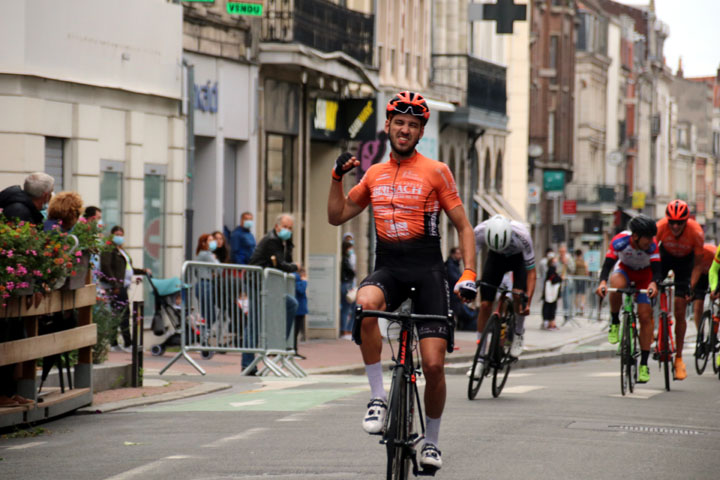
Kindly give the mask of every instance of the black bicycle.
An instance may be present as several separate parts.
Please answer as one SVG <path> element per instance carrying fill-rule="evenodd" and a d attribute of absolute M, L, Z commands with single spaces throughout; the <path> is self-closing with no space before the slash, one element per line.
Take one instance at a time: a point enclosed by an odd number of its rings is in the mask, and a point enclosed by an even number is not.
<path fill-rule="evenodd" d="M 520 297 L 522 309 L 527 305 L 528 297 L 524 292 L 516 293 L 502 286 L 496 286 L 483 282 L 477 282 L 477 284 L 497 289 L 500 294 L 496 311 L 490 316 L 480 339 L 477 343 L 477 347 L 471 368 L 468 386 L 468 397 L 471 401 L 475 398 L 484 378 L 492 374 L 492 394 L 496 399 L 500 394 L 505 384 L 512 365 L 518 359 L 510 355 L 511 348 L 515 330 L 515 303 L 512 296 L 516 295 Z"/>
<path fill-rule="evenodd" d="M 362 319 L 368 317 L 381 317 L 400 326 L 397 344 L 397 351 L 393 350 L 391 370 L 392 378 L 388 401 L 388 408 L 383 427 L 381 444 L 385 444 L 387 452 L 387 479 L 404 480 L 408 478 L 411 463 L 413 475 L 434 476 L 437 469 L 429 467 L 419 468 L 416 456 L 416 445 L 424 439 L 425 428 L 417 381 L 422 374 L 418 349 L 418 339 L 415 327 L 416 322 L 432 320 L 447 322 L 449 332 L 448 353 L 453 352 L 454 334 L 454 322 L 452 316 L 414 314 L 411 300 L 409 307 L 395 312 L 364 310 L 360 306 L 356 307 L 353 338 L 357 344 L 362 344 L 360 334 Z"/>
<path fill-rule="evenodd" d="M 707 365 L 708 360 L 710 360 L 714 373 L 718 373 L 718 368 L 716 360 L 720 346 L 718 342 L 718 325 L 720 322 L 720 300 L 711 300 L 709 308 L 703 312 L 697 332 L 695 354 L 695 365 L 697 374 L 702 375 Z"/>
<path fill-rule="evenodd" d="M 618 347 L 618 355 L 620 356 L 621 364 L 620 370 L 621 394 L 625 395 L 627 390 L 632 393 L 637 380 L 638 368 L 638 358 L 640 355 L 638 329 L 638 317 L 636 311 L 635 295 L 644 293 L 647 294 L 648 290 L 635 288 L 634 283 L 631 283 L 630 287 L 622 288 L 607 287 L 605 292 L 619 292 L 624 294 L 622 312 L 620 331 L 620 343 Z"/>
<path fill-rule="evenodd" d="M 670 383 L 671 377 L 674 381 L 675 373 L 674 359 L 675 349 L 672 328 L 673 324 L 671 310 L 671 306 L 673 303 L 675 282 L 666 281 L 658 284 L 660 303 L 660 316 L 658 326 L 656 347 L 652 358 L 659 360 L 659 367 L 663 372 L 665 387 L 666 391 L 670 391 Z"/>

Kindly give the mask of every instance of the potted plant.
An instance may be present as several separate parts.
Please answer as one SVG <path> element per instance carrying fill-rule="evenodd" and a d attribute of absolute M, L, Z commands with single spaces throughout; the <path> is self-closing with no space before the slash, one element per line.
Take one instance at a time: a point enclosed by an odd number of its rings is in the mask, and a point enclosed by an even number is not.
<path fill-rule="evenodd" d="M 76 274 L 68 279 L 66 287 L 72 290 L 79 288 L 85 285 L 90 262 L 91 256 L 99 254 L 113 247 L 103 239 L 102 229 L 98 225 L 97 220 L 88 220 L 83 217 L 81 217 L 72 229 L 71 234 L 78 240 L 78 246 L 74 253 L 75 257 L 75 268 Z"/>

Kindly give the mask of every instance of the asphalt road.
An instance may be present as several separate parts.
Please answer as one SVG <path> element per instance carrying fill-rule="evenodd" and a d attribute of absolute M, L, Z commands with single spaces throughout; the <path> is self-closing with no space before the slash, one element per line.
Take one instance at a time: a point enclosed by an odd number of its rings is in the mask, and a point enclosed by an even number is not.
<path fill-rule="evenodd" d="M 385 453 L 377 438 L 363 433 L 360 424 L 369 393 L 363 376 L 317 376 L 306 380 L 242 379 L 229 391 L 152 406 L 97 415 L 72 415 L 41 425 L 47 432 L 31 438 L 0 438 L 0 475 L 1 479 L 174 479 L 384 479 Z M 457 479 L 615 479 L 619 478 L 688 479 L 716 478 L 720 469 L 720 380 L 707 372 L 699 378 L 688 363 L 689 376 L 684 382 L 674 382 L 670 392 L 664 391 L 657 363 L 651 364 L 651 383 L 640 386 L 632 396 L 620 397 L 617 358 L 520 370 L 511 376 L 500 398 L 493 399 L 485 383 L 474 402 L 466 399 L 467 378 L 463 375 L 448 375 L 448 399 L 440 436 L 444 466 L 436 478 Z"/>

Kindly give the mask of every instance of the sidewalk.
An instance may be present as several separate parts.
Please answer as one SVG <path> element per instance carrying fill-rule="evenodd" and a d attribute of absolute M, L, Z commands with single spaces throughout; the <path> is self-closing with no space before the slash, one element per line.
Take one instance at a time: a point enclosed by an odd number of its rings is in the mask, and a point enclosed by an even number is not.
<path fill-rule="evenodd" d="M 163 376 L 158 375 L 160 370 L 170 362 L 175 353 L 167 352 L 158 358 L 148 353 L 143 357 L 145 382 L 142 388 L 120 388 L 95 394 L 93 405 L 81 410 L 87 412 L 104 412 L 202 394 L 232 387 L 222 380 L 231 381 L 243 380 L 253 384 L 263 377 L 241 377 L 241 355 L 236 353 L 216 354 L 209 360 L 202 359 L 199 354 L 192 352 L 191 356 L 207 373 L 207 377 L 203 377 L 184 359 L 178 359 Z M 558 331 L 540 330 L 541 319 L 538 314 L 528 316 L 525 324 L 524 353 L 514 368 L 522 368 L 591 359 L 615 355 L 615 349 L 602 340 L 606 338 L 607 325 L 583 317 L 562 326 L 563 318 L 558 318 L 558 325 L 562 325 Z M 312 340 L 299 343 L 298 350 L 306 359 L 298 359 L 297 363 L 310 375 L 325 374 L 364 374 L 364 367 L 359 348 L 351 341 L 339 339 L 329 340 Z M 457 331 L 455 335 L 455 351 L 447 356 L 446 374 L 464 374 L 469 367 L 476 348 L 477 332 Z M 119 363 L 130 363 L 130 354 L 121 352 L 110 352 L 108 362 Z M 385 343 L 382 356 L 383 363 L 389 366 L 392 356 L 391 349 Z"/>

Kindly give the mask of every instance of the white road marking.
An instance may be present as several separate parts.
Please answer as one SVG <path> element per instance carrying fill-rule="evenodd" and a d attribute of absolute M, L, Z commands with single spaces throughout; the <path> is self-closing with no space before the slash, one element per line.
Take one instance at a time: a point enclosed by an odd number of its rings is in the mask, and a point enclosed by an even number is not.
<path fill-rule="evenodd" d="M 254 399 L 256 400 L 252 400 L 243 402 L 230 402 L 229 405 L 233 407 L 241 407 L 248 406 L 261 405 L 267 402 L 263 399 Z"/>
<path fill-rule="evenodd" d="M 46 441 L 39 441 L 35 442 L 32 442 L 20 445 L 5 448 L 8 450 L 18 450 L 35 447 L 47 443 Z"/>
<path fill-rule="evenodd" d="M 618 377 L 620 374 L 619 370 L 615 372 L 599 372 L 588 375 L 591 377 Z"/>
<path fill-rule="evenodd" d="M 533 373 L 524 373 L 526 372 L 520 373 L 521 372 L 516 373 L 511 371 L 509 374 L 509 378 L 518 378 L 531 376 L 536 375 Z"/>
<path fill-rule="evenodd" d="M 518 386 L 507 387 L 503 389 L 503 393 L 509 393 L 522 394 L 527 393 L 532 391 L 547 388 L 543 386 L 527 385 L 520 385 Z"/>
<path fill-rule="evenodd" d="M 135 468 L 111 477 L 109 477 L 105 480 L 128 480 L 135 477 L 142 476 L 146 476 L 151 471 L 161 467 L 170 460 L 179 460 L 192 458 L 191 456 L 183 455 L 175 455 L 173 456 L 169 456 Z"/>
<path fill-rule="evenodd" d="M 654 396 L 663 392 L 665 390 L 645 389 L 641 389 L 635 388 L 633 393 L 628 393 L 624 396 L 620 394 L 614 394 L 609 396 L 614 397 L 620 397 L 620 398 L 624 397 L 636 399 L 648 399 Z"/>
<path fill-rule="evenodd" d="M 266 431 L 268 428 L 256 428 L 250 429 L 239 434 L 219 439 L 211 443 L 201 446 L 204 448 L 214 448 L 230 442 L 240 440 L 244 440 L 256 434 Z"/>

